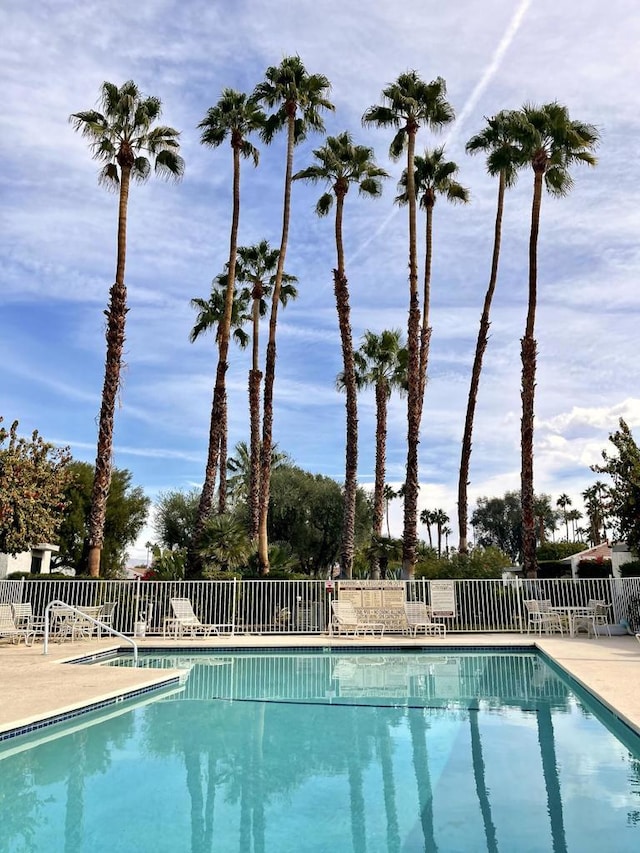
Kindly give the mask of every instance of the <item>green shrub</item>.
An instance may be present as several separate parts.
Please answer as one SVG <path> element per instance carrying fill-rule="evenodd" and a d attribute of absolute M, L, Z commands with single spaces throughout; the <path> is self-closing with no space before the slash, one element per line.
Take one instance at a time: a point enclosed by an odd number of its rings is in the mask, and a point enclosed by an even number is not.
<path fill-rule="evenodd" d="M 577 569 L 577 574 L 579 578 L 604 578 L 612 576 L 612 563 L 610 559 L 598 559 L 594 560 L 583 560 L 579 561 Z"/>
<path fill-rule="evenodd" d="M 571 565 L 568 563 L 564 563 L 559 560 L 549 560 L 538 563 L 538 578 L 556 578 L 568 576 L 571 576 Z"/>
<path fill-rule="evenodd" d="M 640 577 L 640 559 L 636 559 L 625 563 L 620 566 L 620 576 L 624 578 L 627 577 Z"/>
<path fill-rule="evenodd" d="M 73 580 L 77 577 L 55 572 L 49 573 L 45 573 L 33 574 L 29 572 L 12 572 L 7 575 L 7 580 L 18 580 L 22 579 L 31 580 Z"/>
<path fill-rule="evenodd" d="M 583 551 L 589 546 L 582 542 L 570 542 L 562 541 L 560 542 L 544 542 L 537 548 L 536 553 L 537 560 L 541 562 L 558 561 Z"/>

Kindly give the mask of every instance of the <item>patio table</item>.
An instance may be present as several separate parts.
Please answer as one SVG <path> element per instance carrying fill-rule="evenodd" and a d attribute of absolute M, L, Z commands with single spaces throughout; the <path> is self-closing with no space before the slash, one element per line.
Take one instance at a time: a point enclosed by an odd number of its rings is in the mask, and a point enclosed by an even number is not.
<path fill-rule="evenodd" d="M 569 630 L 569 636 L 575 637 L 576 620 L 579 618 L 590 617 L 594 615 L 594 609 L 586 606 L 555 606 L 549 609 L 555 613 L 559 614 L 567 623 Z"/>

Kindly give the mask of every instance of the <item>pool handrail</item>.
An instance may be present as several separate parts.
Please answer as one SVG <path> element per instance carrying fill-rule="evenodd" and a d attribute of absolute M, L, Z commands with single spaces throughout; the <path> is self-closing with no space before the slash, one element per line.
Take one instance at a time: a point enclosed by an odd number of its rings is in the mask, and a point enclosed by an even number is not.
<path fill-rule="evenodd" d="M 50 613 L 53 606 L 75 613 L 103 630 L 120 638 L 131 644 L 133 648 L 134 667 L 138 665 L 138 648 L 136 642 L 131 638 L 99 620 L 92 617 L 80 608 L 70 605 L 62 600 L 53 600 L 47 604 L 45 609 L 44 626 L 44 643 L 43 654 L 48 655 L 48 645 L 50 622 Z"/>

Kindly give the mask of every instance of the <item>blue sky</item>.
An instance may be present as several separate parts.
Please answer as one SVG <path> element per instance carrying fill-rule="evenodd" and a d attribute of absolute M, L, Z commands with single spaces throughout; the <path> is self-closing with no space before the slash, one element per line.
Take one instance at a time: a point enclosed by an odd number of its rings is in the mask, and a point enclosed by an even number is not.
<path fill-rule="evenodd" d="M 421 131 L 417 149 L 444 143 L 472 197 L 467 207 L 436 204 L 432 296 L 433 334 L 420 449 L 420 507 L 445 508 L 454 527 L 460 446 L 476 333 L 489 271 L 496 191 L 481 158 L 465 155 L 464 143 L 497 110 L 558 99 L 573 117 L 596 124 L 602 135 L 597 169 L 576 168 L 573 193 L 563 200 L 544 198 L 539 248 L 538 373 L 536 400 L 535 491 L 570 495 L 581 509 L 580 492 L 597 478 L 590 470 L 622 415 L 638 435 L 640 401 L 637 349 L 640 212 L 634 190 L 640 183 L 637 46 L 640 42 L 640 13 L 632 0 L 615 0 L 605 8 L 594 0 L 492 0 L 443 3 L 379 0 L 369 5 L 347 1 L 156 0 L 133 4 L 119 0 L 6 0 L 0 12 L 3 92 L 0 257 L 0 415 L 71 449 L 75 458 L 93 462 L 105 351 L 103 313 L 114 274 L 117 198 L 97 185 L 97 165 L 67 119 L 72 112 L 95 107 L 101 83 L 131 80 L 163 101 L 163 121 L 179 129 L 187 174 L 178 186 L 155 180 L 131 190 L 126 278 L 130 303 L 120 406 L 116 414 L 115 459 L 153 499 L 162 490 L 198 487 L 203 479 L 215 358 L 213 337 L 190 344 L 191 297 L 205 296 L 227 258 L 231 203 L 231 153 L 227 144 L 213 151 L 200 145 L 197 125 L 225 86 L 248 92 L 286 55 L 299 53 L 308 70 L 328 76 L 336 111 L 325 118 L 328 134 L 349 130 L 357 143 L 370 145 L 391 176 L 380 200 L 347 197 L 344 230 L 355 342 L 366 329 L 407 328 L 407 214 L 392 205 L 402 164 L 388 161 L 389 132 L 361 128 L 361 115 L 402 72 L 414 68 L 425 80 L 443 76 L 458 120 L 438 138 Z M 334 390 L 340 351 L 331 273 L 335 260 L 332 219 L 318 220 L 313 209 L 322 188 L 295 184 L 286 271 L 299 277 L 299 299 L 280 314 L 274 439 L 301 467 L 342 480 L 344 460 L 344 398 Z M 527 253 L 532 175 L 526 171 L 506 199 L 502 259 L 474 431 L 470 499 L 519 488 L 520 354 L 527 300 Z M 240 243 L 247 245 L 264 238 L 279 246 L 284 162 L 284 138 L 261 150 L 260 166 L 243 163 Z M 234 350 L 229 374 L 231 445 L 248 438 L 247 374 L 250 354 Z M 364 393 L 359 402 L 359 479 L 364 486 L 374 480 L 374 395 Z M 405 464 L 405 401 L 393 398 L 389 418 L 388 481 L 400 484 Z M 296 150 L 294 168 L 306 167 L 322 138 L 314 136 Z M 401 506 L 392 503 L 392 532 L 401 532 Z M 148 527 L 129 555 L 142 559 Z"/>

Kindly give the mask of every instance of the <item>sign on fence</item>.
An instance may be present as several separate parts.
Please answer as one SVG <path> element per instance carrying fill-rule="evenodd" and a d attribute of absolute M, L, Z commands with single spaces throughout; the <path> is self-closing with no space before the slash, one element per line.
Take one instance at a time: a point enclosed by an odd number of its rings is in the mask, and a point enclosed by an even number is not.
<path fill-rule="evenodd" d="M 432 615 L 436 617 L 456 617 L 455 581 L 451 580 L 430 580 L 430 602 L 432 610 Z"/>

